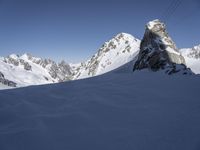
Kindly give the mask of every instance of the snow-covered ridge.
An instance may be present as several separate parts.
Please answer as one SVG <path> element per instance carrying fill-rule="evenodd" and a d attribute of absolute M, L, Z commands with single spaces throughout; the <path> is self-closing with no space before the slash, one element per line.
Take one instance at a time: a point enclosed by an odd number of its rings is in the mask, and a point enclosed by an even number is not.
<path fill-rule="evenodd" d="M 20 56 L 15 54 L 13 54 L 6 57 L 5 58 L 1 57 L 0 62 L 0 71 L 6 79 L 16 83 L 17 88 L 18 87 L 30 85 L 45 84 L 58 82 L 65 81 L 69 78 L 70 78 L 71 74 L 70 66 L 66 63 L 63 61 L 57 64 L 53 60 L 34 57 L 29 54 L 24 54 Z"/>
<path fill-rule="evenodd" d="M 120 33 L 107 42 L 105 42 L 95 55 L 93 55 L 88 61 L 77 64 L 68 64 L 63 61 L 57 64 L 57 63 L 50 59 L 44 59 L 33 56 L 29 54 L 24 54 L 20 56 L 15 54 L 10 55 L 4 58 L 0 58 L 0 71 L 4 74 L 5 78 L 10 80 L 17 84 L 17 87 L 25 86 L 30 85 L 44 84 L 60 82 L 69 80 L 73 80 L 91 77 L 106 73 L 115 69 L 131 61 L 136 58 L 139 51 L 140 41 L 131 35 L 126 33 Z"/>
<path fill-rule="evenodd" d="M 196 46 L 192 47 L 194 48 L 186 48 L 180 49 L 180 51 L 184 57 L 186 62 L 187 67 L 191 68 L 192 71 L 197 74 L 200 74 L 200 45 Z"/>
<path fill-rule="evenodd" d="M 102 46 L 95 55 L 92 56 L 92 58 L 82 63 L 81 64 L 77 69 L 75 73 L 74 79 L 78 79 L 90 77 L 102 74 L 108 72 L 117 68 L 133 60 L 137 55 L 139 51 L 140 41 L 141 40 L 137 39 L 131 35 L 126 33 L 120 33 L 113 38 L 109 41 L 104 43 Z"/>
<path fill-rule="evenodd" d="M 167 33 L 165 24 L 157 19 L 146 24 L 146 29 L 144 37 L 141 42 L 140 40 L 127 33 L 122 33 L 118 34 L 110 40 L 104 43 L 100 49 L 89 59 L 87 61 L 76 64 L 69 64 L 64 61 L 57 63 L 50 59 L 44 59 L 32 56 L 33 55 L 27 54 L 19 55 L 13 54 L 6 57 L 0 57 L 0 72 L 2 75 L 0 79 L 0 89 L 2 84 L 4 84 L 4 88 L 8 85 L 14 87 L 15 85 L 18 87 L 26 86 L 61 82 L 70 80 L 74 80 L 86 78 L 95 76 L 103 74 L 119 68 L 128 63 L 128 67 L 133 66 L 131 70 L 139 70 L 145 68 L 150 68 L 156 70 L 166 65 L 169 69 L 172 64 L 173 72 L 177 72 L 177 69 L 174 69 L 175 64 L 184 64 L 180 67 L 177 66 L 178 70 L 183 66 L 183 74 L 185 74 L 188 66 L 195 73 L 200 74 L 200 45 L 195 47 L 191 49 L 181 49 L 181 54 L 176 46 L 176 45 Z M 147 56 L 143 56 L 144 53 Z M 186 63 L 187 67 L 185 67 Z"/>
<path fill-rule="evenodd" d="M 181 53 L 185 56 L 190 57 L 188 58 L 200 59 L 200 45 L 196 45 L 198 46 L 194 46 L 193 48 L 185 48 L 181 49 Z"/>

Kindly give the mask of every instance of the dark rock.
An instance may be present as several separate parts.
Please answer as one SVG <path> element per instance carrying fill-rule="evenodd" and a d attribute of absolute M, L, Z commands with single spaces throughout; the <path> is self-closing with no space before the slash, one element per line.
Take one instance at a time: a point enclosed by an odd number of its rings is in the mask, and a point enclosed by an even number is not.
<path fill-rule="evenodd" d="M 155 20 L 150 22 L 146 25 L 146 28 L 144 36 L 141 42 L 139 54 L 133 70 L 139 70 L 147 68 L 153 71 L 157 71 L 161 69 L 165 69 L 166 67 L 170 68 L 174 68 L 167 74 L 171 74 L 176 72 L 176 64 L 181 64 L 185 66 L 185 61 L 184 57 L 180 54 L 175 44 L 169 36 L 166 30 L 165 26 L 166 25 L 158 20 Z"/>
<path fill-rule="evenodd" d="M 32 66 L 27 62 L 25 62 L 24 65 L 24 69 L 28 71 L 32 70 Z"/>
<path fill-rule="evenodd" d="M 0 72 L 0 83 L 1 83 L 8 86 L 12 87 L 16 87 L 17 85 L 15 82 L 5 79 L 4 75 L 2 75 L 4 74 Z"/>
<path fill-rule="evenodd" d="M 7 62 L 16 66 L 19 66 L 19 61 L 13 58 L 9 57 L 8 58 Z"/>

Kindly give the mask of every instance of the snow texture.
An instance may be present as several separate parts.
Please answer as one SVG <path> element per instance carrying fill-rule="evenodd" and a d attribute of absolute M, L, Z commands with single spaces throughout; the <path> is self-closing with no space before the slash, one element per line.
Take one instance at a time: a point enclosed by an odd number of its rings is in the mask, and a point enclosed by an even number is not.
<path fill-rule="evenodd" d="M 0 150 L 78 150 L 82 149 L 87 150 L 196 150 L 200 149 L 200 102 L 199 97 L 200 81 L 200 77 L 196 75 L 187 76 L 175 74 L 171 76 L 166 75 L 161 72 L 154 73 L 146 70 L 131 72 L 127 66 L 124 73 L 124 67 L 103 75 L 91 78 L 63 83 L 49 85 L 35 86 L 10 90 L 0 90 Z"/>

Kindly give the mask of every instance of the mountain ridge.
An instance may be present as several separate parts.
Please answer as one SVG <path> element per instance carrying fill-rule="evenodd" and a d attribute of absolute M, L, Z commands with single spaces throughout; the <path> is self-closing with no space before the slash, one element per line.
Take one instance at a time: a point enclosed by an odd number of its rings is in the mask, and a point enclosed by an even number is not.
<path fill-rule="evenodd" d="M 89 59 L 83 62 L 75 64 L 69 64 L 63 61 L 57 63 L 50 59 L 35 57 L 30 54 L 26 53 L 22 55 L 12 54 L 6 57 L 0 57 L 0 72 L 2 75 L 0 81 L 1 84 L 8 85 L 12 85 L 12 87 L 19 87 L 33 85 L 56 83 L 71 80 L 75 80 L 87 78 L 103 74 L 119 68 L 128 63 L 130 68 L 132 62 L 133 70 L 145 68 L 155 68 L 156 64 L 167 64 L 169 74 L 179 72 L 177 71 L 183 70 L 183 74 L 190 71 L 186 69 L 186 66 L 190 68 L 195 74 L 200 74 L 200 46 L 196 46 L 190 49 L 178 49 L 166 31 L 165 25 L 158 20 L 154 20 L 147 23 L 145 33 L 141 43 L 141 41 L 130 34 L 126 33 L 120 33 L 115 36 L 108 41 L 103 44 L 93 56 Z M 149 57 L 146 52 L 144 56 L 140 55 L 145 51 L 148 46 L 150 48 L 148 53 L 153 55 Z M 148 58 L 148 62 L 141 59 L 145 56 L 147 60 Z M 160 51 L 154 50 L 152 51 L 152 48 L 158 49 Z M 184 64 L 179 66 L 178 66 L 174 64 L 180 64 Z M 139 63 L 141 66 L 136 67 Z M 165 49 L 167 53 L 163 53 Z M 143 62 L 142 66 L 139 62 Z M 147 66 L 151 63 L 150 67 Z M 159 61 L 155 60 L 158 59 Z M 162 68 L 164 67 L 160 66 Z"/>

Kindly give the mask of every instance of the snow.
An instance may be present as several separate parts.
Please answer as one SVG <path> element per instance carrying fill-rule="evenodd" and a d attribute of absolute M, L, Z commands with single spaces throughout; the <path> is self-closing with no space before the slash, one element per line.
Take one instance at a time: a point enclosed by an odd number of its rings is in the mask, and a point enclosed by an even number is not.
<path fill-rule="evenodd" d="M 1 83 L 0 82 L 0 87 L 1 91 L 3 89 L 11 89 L 12 87 L 7 86 Z"/>
<path fill-rule="evenodd" d="M 53 82 L 54 81 L 50 75 L 49 75 L 48 71 L 43 68 L 42 67 L 42 66 L 36 64 L 29 60 L 24 57 L 25 55 L 21 56 L 25 59 L 22 59 L 29 63 L 32 67 L 32 70 L 26 71 L 28 70 L 24 70 L 23 66 L 19 64 L 19 66 L 15 66 L 4 62 L 3 59 L 0 59 L 0 72 L 2 72 L 4 74 L 5 78 L 10 80 L 16 83 L 17 83 L 18 88 L 19 87 L 33 85 L 44 84 L 48 84 Z M 10 55 L 10 57 L 14 58 L 14 55 Z M 48 81 L 44 78 L 46 77 L 49 79 Z M 20 57 L 16 58 L 17 59 Z M 0 88 L 1 90 L 1 86 Z"/>
<path fill-rule="evenodd" d="M 196 74 L 200 74 L 200 59 L 196 59 L 187 57 L 185 57 L 185 59 L 187 66 L 188 67 Z"/>
<path fill-rule="evenodd" d="M 140 44 L 140 40 L 137 39 L 131 35 L 126 33 L 120 33 L 112 39 L 104 44 L 105 46 L 100 49 L 92 58 L 87 61 L 82 64 L 84 64 L 77 73 L 77 74 L 74 79 L 81 79 L 99 75 L 106 73 L 115 69 L 131 61 L 138 55 L 139 51 Z M 99 64 L 95 66 L 95 70 L 93 74 L 89 71 L 93 69 L 95 63 L 97 63 L 93 60 L 97 60 L 99 63 Z M 117 46 L 115 48 L 111 48 L 109 45 L 112 43 Z M 127 48 L 128 47 L 131 49 L 127 50 Z M 107 50 L 108 48 L 108 52 Z"/>
<path fill-rule="evenodd" d="M 190 48 L 183 48 L 185 49 L 181 49 L 180 51 L 184 57 L 186 62 L 187 67 L 191 69 L 195 74 L 200 74 L 200 59 L 195 58 L 189 55 L 192 49 Z M 193 47 L 198 50 L 200 49 L 198 46 Z"/>
<path fill-rule="evenodd" d="M 15 54 L 12 54 L 8 56 L 11 58 L 16 59 L 17 59 L 20 57 Z"/>
<path fill-rule="evenodd" d="M 80 149 L 91 150 L 188 150 L 196 150 L 200 148 L 200 102 L 199 98 L 200 80 L 200 76 L 193 76 L 175 75 L 169 76 L 160 72 L 154 73 L 146 70 L 135 72 L 124 71 L 122 66 L 122 70 L 118 69 L 117 70 L 97 77 L 57 84 L 27 87 L 18 89 L 0 91 L 0 150 L 76 150 Z"/>
<path fill-rule="evenodd" d="M 70 74 L 69 79 L 73 80 L 87 78 L 103 74 L 113 70 L 131 61 L 136 57 L 139 52 L 140 41 L 131 35 L 126 33 L 121 33 L 105 43 L 106 46 L 101 49 L 90 59 L 82 63 L 73 64 L 69 64 L 71 70 L 73 74 L 73 78 Z M 39 63 L 43 60 L 40 58 L 34 57 L 26 53 L 20 56 L 15 54 L 9 55 L 9 58 L 13 58 L 15 60 L 11 60 L 18 62 L 22 60 L 30 65 L 32 69 L 28 70 L 24 69 L 24 65 L 20 63 L 16 66 L 11 63 L 4 62 L 4 59 L 9 59 L 1 57 L 0 60 L 0 72 L 4 73 L 5 78 L 16 83 L 17 83 L 17 87 L 23 87 L 25 86 L 36 85 L 53 83 L 61 81 L 57 78 L 55 79 L 51 76 L 50 72 L 52 65 L 50 62 L 45 68 Z M 97 60 L 100 64 L 96 65 L 94 60 Z"/>
<path fill-rule="evenodd" d="M 156 19 L 152 21 L 149 21 L 147 25 L 148 29 L 152 30 L 150 29 L 154 28 L 155 25 L 159 22 L 160 22 L 159 19 Z"/>

